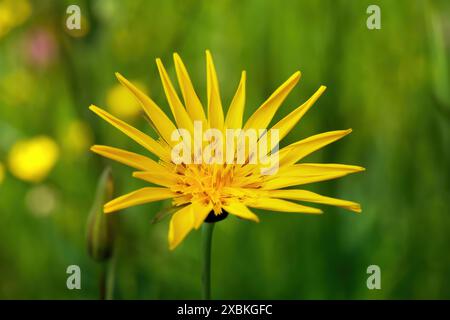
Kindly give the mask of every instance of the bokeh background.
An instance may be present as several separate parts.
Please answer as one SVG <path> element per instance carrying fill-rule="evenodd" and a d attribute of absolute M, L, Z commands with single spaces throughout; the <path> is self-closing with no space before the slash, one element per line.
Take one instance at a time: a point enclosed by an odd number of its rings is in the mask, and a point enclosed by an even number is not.
<path fill-rule="evenodd" d="M 330 1 L 193 1 L 124 1 L 0 0 L 0 299 L 97 299 L 103 266 L 88 255 L 86 238 L 88 214 L 95 203 L 95 190 L 104 167 L 111 165 L 116 196 L 146 185 L 132 178 L 130 169 L 88 152 L 94 142 L 142 152 L 139 146 L 87 110 L 92 102 L 147 132 L 151 131 L 133 98 L 118 85 L 113 72 L 118 71 L 134 81 L 168 112 L 154 59 L 161 56 L 171 76 L 175 75 L 171 53 L 181 53 L 200 96 L 205 102 L 205 48 L 213 52 L 225 107 L 229 105 L 243 69 L 247 70 L 247 117 L 275 88 L 297 70 L 302 70 L 302 79 L 278 113 L 275 121 L 304 101 L 323 83 L 329 88 L 288 137 L 284 144 L 323 131 L 353 128 L 353 134 L 311 156 L 307 160 L 363 165 L 368 171 L 344 179 L 311 185 L 310 190 L 361 202 L 364 211 L 360 215 L 327 206 L 323 217 L 261 212 L 259 225 L 229 217 L 216 226 L 213 245 L 212 298 L 295 299 L 450 299 L 450 208 L 450 95 L 449 91 L 450 5 L 447 1 Z M 167 241 L 168 219 L 152 225 L 153 216 L 168 203 L 157 203 L 128 209 L 116 215 L 114 299 L 200 299 L 200 231 L 193 232 L 174 252 L 169 251 Z M 67 6 L 79 4 L 83 16 L 81 31 L 66 30 Z M 81 290 L 66 289 L 66 267 L 74 264 L 81 267 Z M 373 264 L 381 266 L 382 290 L 368 290 L 366 268 Z M 382 30 L 368 30 L 366 8 L 371 4 L 380 5 Z"/>

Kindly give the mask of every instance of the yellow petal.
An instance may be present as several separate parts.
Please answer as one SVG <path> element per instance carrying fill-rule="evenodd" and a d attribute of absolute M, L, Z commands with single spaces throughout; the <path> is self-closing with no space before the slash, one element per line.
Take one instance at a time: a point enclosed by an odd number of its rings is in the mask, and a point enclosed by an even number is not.
<path fill-rule="evenodd" d="M 186 110 L 182 104 L 174 88 L 164 67 L 160 59 L 156 59 L 156 61 L 161 79 L 166 96 L 172 112 L 178 127 L 179 128 L 185 129 L 192 133 L 193 133 L 193 123 Z"/>
<path fill-rule="evenodd" d="M 298 122 L 303 116 L 313 105 L 322 94 L 326 88 L 325 86 L 321 86 L 306 102 L 297 108 L 285 117 L 271 128 L 279 130 L 279 140 L 281 141 L 291 130 Z"/>
<path fill-rule="evenodd" d="M 273 197 L 293 200 L 310 202 L 331 205 L 336 206 L 352 211 L 359 213 L 361 212 L 361 208 L 359 204 L 354 202 L 325 196 L 309 191 L 305 190 L 272 190 L 269 194 Z"/>
<path fill-rule="evenodd" d="M 139 171 L 141 172 L 133 172 L 133 177 L 152 183 L 159 185 L 168 187 L 172 186 L 177 183 L 177 175 L 172 173 L 158 171 L 154 172 L 145 171 L 143 172 Z"/>
<path fill-rule="evenodd" d="M 349 129 L 347 130 L 340 130 L 327 132 L 315 135 L 302 140 L 292 144 L 284 148 L 279 151 L 279 163 L 280 167 L 285 166 L 291 165 L 297 162 L 308 155 L 319 149 L 327 145 L 340 139 L 350 133 L 353 130 Z"/>
<path fill-rule="evenodd" d="M 274 176 L 267 176 L 268 180 L 264 182 L 262 188 L 265 190 L 285 188 L 286 187 L 329 180 L 339 178 L 347 175 L 353 173 L 364 171 L 365 169 L 358 166 L 354 166 L 338 164 L 299 164 L 286 168 L 282 168 L 278 174 Z"/>
<path fill-rule="evenodd" d="M 188 73 L 182 60 L 178 54 L 174 52 L 174 61 L 178 80 L 188 114 L 193 121 L 198 120 L 202 121 L 206 121 L 205 114 L 201 103 L 195 91 Z"/>
<path fill-rule="evenodd" d="M 192 205 L 188 205 L 175 213 L 172 217 L 169 226 L 169 231 L 168 235 L 169 245 L 170 250 L 175 249 L 193 228 L 195 220 L 192 210 L 193 209 Z"/>
<path fill-rule="evenodd" d="M 274 211 L 289 212 L 305 213 L 314 214 L 320 214 L 323 212 L 319 209 L 310 207 L 291 202 L 279 199 L 267 198 L 262 197 L 255 199 L 249 200 L 244 203 L 250 207 Z"/>
<path fill-rule="evenodd" d="M 122 132 L 157 156 L 163 159 L 170 159 L 170 153 L 166 150 L 156 141 L 150 137 L 139 130 L 116 118 L 107 112 L 93 105 L 88 108 L 95 113 Z"/>
<path fill-rule="evenodd" d="M 104 208 L 104 212 L 107 213 L 113 212 L 119 210 L 133 206 L 175 197 L 177 194 L 166 188 L 150 187 L 146 187 L 141 189 L 140 189 L 124 195 L 117 198 L 105 204 Z"/>
<path fill-rule="evenodd" d="M 204 221 L 213 208 L 212 204 L 210 203 L 206 206 L 202 204 L 197 202 L 193 202 L 192 204 L 193 208 L 193 212 L 195 221 L 194 225 L 195 229 L 198 229 Z"/>
<path fill-rule="evenodd" d="M 270 197 L 269 194 L 270 191 L 267 191 L 259 189 L 242 187 L 223 187 L 222 189 L 224 194 L 237 198 L 242 198 L 246 197 L 253 198 L 264 196 L 265 197 Z"/>
<path fill-rule="evenodd" d="M 120 83 L 130 91 L 137 99 L 140 103 L 143 109 L 149 118 L 153 126 L 157 132 L 168 144 L 173 146 L 175 144 L 171 140 L 171 134 L 176 128 L 172 122 L 167 116 L 154 101 L 136 87 L 119 73 L 116 73 L 116 76 Z"/>
<path fill-rule="evenodd" d="M 342 176 L 353 173 L 360 172 L 366 169 L 360 166 L 340 164 L 326 163 L 302 163 L 300 164 L 296 164 L 288 167 L 284 167 L 280 169 L 277 175 L 282 176 L 286 176 L 290 177 L 295 176 L 305 176 L 326 175 L 330 175 L 341 174 Z"/>
<path fill-rule="evenodd" d="M 209 51 L 207 49 L 206 53 L 207 67 L 207 86 L 208 108 L 208 119 L 210 127 L 216 129 L 222 130 L 224 123 L 224 117 L 219 88 L 217 76 L 212 57 Z"/>
<path fill-rule="evenodd" d="M 263 129 L 267 128 L 273 117 L 280 106 L 287 96 L 297 83 L 300 78 L 301 74 L 299 71 L 295 73 L 274 92 L 254 113 L 248 120 L 243 128 L 246 129 L 252 128 L 255 129 Z"/>
<path fill-rule="evenodd" d="M 237 90 L 228 110 L 225 122 L 225 125 L 227 128 L 238 129 L 242 128 L 242 124 L 245 104 L 246 78 L 246 73 L 244 70 L 242 73 L 240 82 Z"/>
<path fill-rule="evenodd" d="M 100 145 L 95 145 L 91 147 L 91 151 L 92 151 L 107 158 L 111 159 L 129 166 L 141 170 L 165 170 L 165 168 L 156 162 L 149 158 L 135 153 L 120 149 L 108 146 Z"/>
<path fill-rule="evenodd" d="M 249 210 L 248 207 L 241 203 L 236 201 L 232 201 L 234 202 L 231 202 L 227 205 L 222 208 L 227 211 L 229 213 L 241 218 L 249 220 L 256 222 L 260 222 L 258 216 Z"/>

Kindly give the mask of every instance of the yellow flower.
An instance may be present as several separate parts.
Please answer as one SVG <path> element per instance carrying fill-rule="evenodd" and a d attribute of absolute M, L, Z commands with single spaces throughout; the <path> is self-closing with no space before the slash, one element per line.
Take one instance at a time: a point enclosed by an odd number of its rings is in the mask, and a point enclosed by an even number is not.
<path fill-rule="evenodd" d="M 279 168 L 274 174 L 262 174 L 260 162 L 255 164 L 250 160 L 254 154 L 245 149 L 245 163 L 200 163 L 182 162 L 177 164 L 172 153 L 177 144 L 173 139 L 177 130 L 183 129 L 195 139 L 195 122 L 200 122 L 205 127 L 223 132 L 227 129 L 264 129 L 268 127 L 278 109 L 300 78 L 300 72 L 296 72 L 273 93 L 254 113 L 247 121 L 243 123 L 246 75 L 244 70 L 235 95 L 225 116 L 223 111 L 216 72 L 211 55 L 207 50 L 206 56 L 207 90 L 207 111 L 206 115 L 185 67 L 178 54 L 174 54 L 175 68 L 184 103 L 180 99 L 161 61 L 156 60 L 163 86 L 175 123 L 147 96 L 121 75 L 116 73 L 119 82 L 138 99 L 150 122 L 160 138 L 156 140 L 92 104 L 90 109 L 156 156 L 158 161 L 142 155 L 107 146 L 95 145 L 90 149 L 94 152 L 137 169 L 133 176 L 158 186 L 145 187 L 110 201 L 104 207 L 104 212 L 107 213 L 142 204 L 172 198 L 174 206 L 180 208 L 171 217 L 168 237 L 170 249 L 174 249 L 193 228 L 197 229 L 204 221 L 209 222 L 217 221 L 231 214 L 241 218 L 258 222 L 259 218 L 249 208 L 287 212 L 318 214 L 323 212 L 319 209 L 303 205 L 292 201 L 301 201 L 332 205 L 356 212 L 361 212 L 360 205 L 354 202 L 323 196 L 306 190 L 285 188 L 342 177 L 348 174 L 365 170 L 362 167 L 338 164 L 298 163 L 304 157 L 350 133 L 350 129 L 321 133 L 291 144 L 278 151 L 271 149 L 266 153 L 277 157 Z M 270 128 L 277 132 L 280 140 L 286 136 L 324 91 L 325 87 L 321 86 L 312 97 Z M 189 155 L 189 159 L 196 158 L 197 150 Z M 183 144 L 190 139 L 183 137 Z M 241 148 L 236 143 L 235 151 Z"/>
<path fill-rule="evenodd" d="M 0 165 L 0 184 L 2 183 L 4 179 L 5 173 L 4 165 L 1 162 Z"/>
<path fill-rule="evenodd" d="M 120 117 L 128 120 L 137 116 L 142 110 L 139 103 L 133 95 L 128 89 L 124 87 L 119 84 L 117 84 L 108 91 L 106 99 L 106 103 L 110 111 Z M 144 87 L 141 83 L 134 82 L 135 86 L 139 88 L 143 92 L 145 92 Z"/>
<path fill-rule="evenodd" d="M 9 169 L 13 175 L 20 179 L 31 182 L 39 182 L 43 180 L 51 170 L 58 159 L 59 151 L 58 147 L 52 139 L 46 136 L 38 136 L 27 140 L 23 140 L 16 142 L 10 151 L 8 157 Z"/>

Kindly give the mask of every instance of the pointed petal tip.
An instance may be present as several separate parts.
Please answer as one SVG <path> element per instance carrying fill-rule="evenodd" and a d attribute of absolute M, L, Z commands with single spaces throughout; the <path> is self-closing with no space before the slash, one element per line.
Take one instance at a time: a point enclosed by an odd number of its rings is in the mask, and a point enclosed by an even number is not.
<path fill-rule="evenodd" d="M 205 50 L 207 63 L 210 64 L 214 66 L 212 54 L 211 54 L 210 50 Z"/>
<path fill-rule="evenodd" d="M 115 72 L 116 79 L 122 84 L 125 84 L 126 85 L 128 81 L 121 73 L 117 72 Z"/>
<path fill-rule="evenodd" d="M 168 236 L 168 240 L 169 250 L 172 251 L 178 246 L 180 242 L 177 243 L 174 239 L 174 237 L 171 231 L 173 230 L 169 230 Z"/>
<path fill-rule="evenodd" d="M 366 171 L 366 168 L 362 167 L 363 166 L 351 165 L 342 165 L 345 166 L 349 173 L 354 173 Z"/>
<path fill-rule="evenodd" d="M 180 56 L 177 52 L 174 52 L 173 55 L 174 62 L 177 64 L 181 64 L 182 62 L 182 60 Z"/>
<path fill-rule="evenodd" d="M 92 103 L 89 107 L 89 110 L 93 111 L 94 113 L 98 113 L 101 109 L 95 105 L 93 104 Z"/>
<path fill-rule="evenodd" d="M 353 131 L 350 127 L 349 129 L 339 130 L 334 131 L 337 133 L 340 132 L 338 133 L 342 134 L 342 138 L 343 137 L 349 134 Z"/>
<path fill-rule="evenodd" d="M 110 201 L 105 204 L 104 204 L 103 208 L 103 212 L 106 214 L 110 214 L 126 208 L 120 207 L 119 208 L 116 200 L 119 198 L 117 198 Z"/>
<path fill-rule="evenodd" d="M 136 178 L 140 178 L 141 177 L 143 173 L 146 173 L 142 171 L 135 171 L 133 172 L 132 173 L 132 177 Z"/>
<path fill-rule="evenodd" d="M 361 205 L 357 203 L 355 203 L 355 204 L 349 207 L 347 207 L 347 209 L 357 214 L 360 214 L 362 211 Z"/>
<path fill-rule="evenodd" d="M 301 73 L 300 71 L 296 71 L 295 73 L 291 75 L 287 81 L 286 80 L 285 84 L 290 83 L 290 84 L 295 86 L 297 84 L 301 77 Z"/>
<path fill-rule="evenodd" d="M 194 229 L 197 230 L 199 229 L 203 222 L 199 224 L 195 224 L 194 226 Z"/>
<path fill-rule="evenodd" d="M 104 214 L 109 214 L 115 211 L 114 209 L 115 208 L 110 205 L 108 207 L 108 203 L 104 205 L 103 210 Z"/>

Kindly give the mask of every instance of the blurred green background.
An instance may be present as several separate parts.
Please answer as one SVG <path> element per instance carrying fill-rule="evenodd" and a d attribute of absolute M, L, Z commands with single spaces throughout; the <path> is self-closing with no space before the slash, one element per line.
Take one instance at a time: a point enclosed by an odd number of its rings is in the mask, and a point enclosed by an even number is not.
<path fill-rule="evenodd" d="M 368 171 L 344 179 L 311 185 L 309 190 L 362 203 L 362 215 L 326 206 L 323 217 L 260 212 L 261 223 L 255 224 L 231 217 L 216 225 L 213 247 L 212 298 L 293 299 L 339 299 L 450 298 L 450 208 L 450 97 L 449 88 L 450 26 L 450 3 L 446 1 L 330 1 L 191 1 L 118 1 L 56 1 L 0 0 L 0 299 L 97 299 L 101 265 L 88 257 L 86 239 L 87 218 L 94 201 L 96 186 L 104 166 L 112 166 L 116 196 L 146 185 L 131 177 L 131 169 L 88 152 L 93 142 L 142 152 L 142 148 L 87 110 L 93 102 L 146 132 L 151 131 L 132 97 L 119 87 L 113 72 L 118 71 L 139 84 L 165 111 L 169 111 L 153 59 L 161 56 L 171 76 L 175 75 L 171 53 L 180 52 L 201 98 L 205 102 L 205 49 L 210 49 L 214 57 L 225 107 L 229 105 L 243 69 L 247 70 L 247 118 L 293 71 L 302 70 L 302 79 L 277 114 L 275 121 L 302 103 L 323 83 L 329 88 L 286 139 L 285 144 L 323 131 L 353 128 L 352 135 L 314 154 L 307 160 L 362 165 Z M 168 218 L 158 225 L 150 222 L 164 202 L 131 208 L 117 214 L 115 299 L 200 299 L 200 231 L 194 231 L 174 252 L 169 251 L 167 242 Z M 83 16 L 81 32 L 65 29 L 66 10 L 70 4 L 79 4 Z M 81 268 L 82 290 L 66 289 L 66 268 L 73 263 Z M 382 290 L 368 290 L 366 268 L 373 263 L 381 267 Z M 381 7 L 381 30 L 368 30 L 366 8 L 372 3 Z"/>

